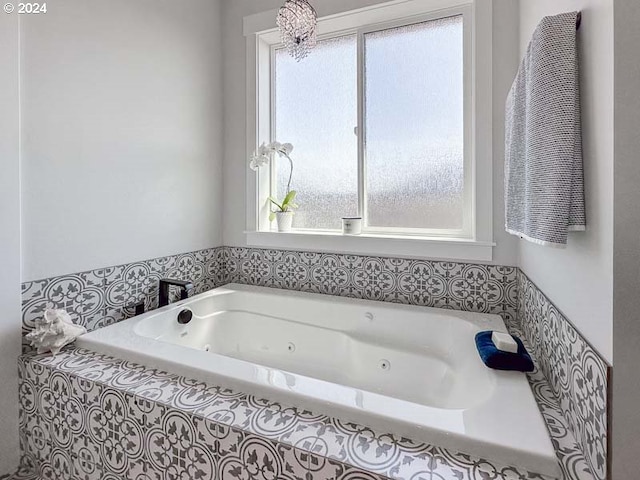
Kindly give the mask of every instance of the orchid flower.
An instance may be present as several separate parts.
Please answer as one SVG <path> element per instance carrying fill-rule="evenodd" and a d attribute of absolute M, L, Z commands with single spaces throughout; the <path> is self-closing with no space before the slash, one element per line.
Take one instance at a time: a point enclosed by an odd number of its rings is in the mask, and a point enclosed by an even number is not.
<path fill-rule="evenodd" d="M 290 155 L 293 150 L 293 145 L 289 143 L 282 143 L 275 141 L 268 144 L 262 143 L 259 148 L 255 151 L 251 157 L 249 167 L 255 171 L 268 164 L 273 157 L 274 154 L 278 154 L 281 157 L 287 158 L 290 164 L 290 173 L 287 185 L 286 193 L 290 193 L 290 188 L 293 171 L 293 162 Z"/>
<path fill-rule="evenodd" d="M 251 157 L 250 166 L 252 170 L 256 171 L 263 166 L 268 164 L 272 153 L 268 147 L 263 142 L 262 145 L 255 151 Z"/>

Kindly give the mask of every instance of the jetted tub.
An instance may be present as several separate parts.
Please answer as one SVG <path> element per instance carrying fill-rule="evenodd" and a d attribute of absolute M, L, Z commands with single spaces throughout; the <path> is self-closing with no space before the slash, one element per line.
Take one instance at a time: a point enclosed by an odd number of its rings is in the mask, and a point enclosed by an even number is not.
<path fill-rule="evenodd" d="M 481 330 L 507 331 L 500 316 L 362 300 L 241 285 L 230 284 L 82 336 L 77 342 L 78 346 L 169 371 L 371 427 L 375 430 L 392 433 L 556 477 L 561 473 L 542 417 L 523 373 L 494 371 L 485 367 L 475 350 L 474 335 Z M 186 325 L 178 323 L 177 316 L 183 309 L 191 309 L 194 318 Z"/>

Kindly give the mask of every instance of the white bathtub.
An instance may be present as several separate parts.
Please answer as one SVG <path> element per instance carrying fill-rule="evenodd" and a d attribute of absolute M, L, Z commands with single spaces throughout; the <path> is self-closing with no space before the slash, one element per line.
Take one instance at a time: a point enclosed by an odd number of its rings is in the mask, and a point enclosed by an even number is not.
<path fill-rule="evenodd" d="M 474 342 L 475 333 L 482 330 L 506 330 L 500 316 L 394 304 L 231 284 L 82 336 L 77 342 L 77 346 L 157 367 L 190 377 L 369 426 L 379 431 L 393 433 L 555 477 L 559 475 L 558 461 L 524 373 L 493 371 L 485 367 L 477 354 Z M 177 314 L 186 307 L 193 311 L 193 319 L 186 326 L 177 323 Z"/>

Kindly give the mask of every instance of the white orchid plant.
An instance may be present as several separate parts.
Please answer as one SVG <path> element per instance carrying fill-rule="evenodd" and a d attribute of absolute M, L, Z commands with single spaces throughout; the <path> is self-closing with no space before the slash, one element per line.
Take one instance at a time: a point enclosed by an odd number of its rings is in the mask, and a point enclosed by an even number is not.
<path fill-rule="evenodd" d="M 287 159 L 290 165 L 290 174 L 288 179 L 286 191 L 284 199 L 280 201 L 273 197 L 267 198 L 277 210 L 272 210 L 269 218 L 270 222 L 274 220 L 276 216 L 276 212 L 292 212 L 299 206 L 294 202 L 297 192 L 290 189 L 293 172 L 293 162 L 290 156 L 293 149 L 293 145 L 289 143 L 282 143 L 275 141 L 268 144 L 263 143 L 253 154 L 250 161 L 250 168 L 255 171 L 259 170 L 260 168 L 269 164 L 275 154 Z"/>

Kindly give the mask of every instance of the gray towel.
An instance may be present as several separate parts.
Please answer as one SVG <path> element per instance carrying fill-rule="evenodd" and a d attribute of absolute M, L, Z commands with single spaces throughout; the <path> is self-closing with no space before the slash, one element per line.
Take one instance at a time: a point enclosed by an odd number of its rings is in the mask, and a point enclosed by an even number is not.
<path fill-rule="evenodd" d="M 585 230 L 585 218 L 579 89 L 579 74 L 576 35 L 577 11 L 544 18 L 536 28 L 508 97 L 506 105 L 505 200 L 506 231 L 538 244 L 563 247 L 566 243 L 568 230 Z"/>

